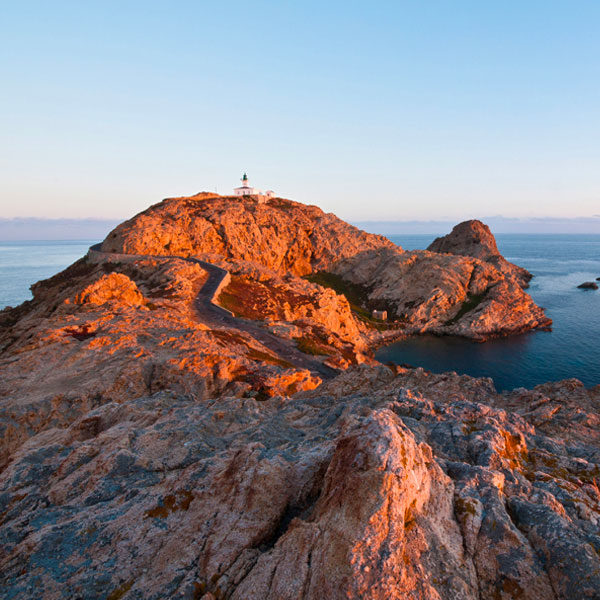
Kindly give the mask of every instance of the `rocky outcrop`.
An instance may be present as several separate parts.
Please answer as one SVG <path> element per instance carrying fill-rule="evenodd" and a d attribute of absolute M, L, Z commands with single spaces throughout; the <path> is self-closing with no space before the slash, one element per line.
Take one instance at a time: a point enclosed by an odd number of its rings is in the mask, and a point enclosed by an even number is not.
<path fill-rule="evenodd" d="M 437 238 L 428 246 L 427 250 L 438 253 L 447 253 L 465 256 L 470 256 L 492 264 L 500 270 L 503 274 L 515 277 L 525 288 L 533 276 L 527 270 L 511 263 L 502 257 L 497 247 L 496 241 L 488 226 L 478 220 L 469 220 L 456 225 L 450 234 Z"/>
<path fill-rule="evenodd" d="M 589 281 L 581 284 L 577 286 L 579 289 L 588 289 L 597 290 L 598 288 L 598 284 L 594 283 L 596 282 Z"/>
<path fill-rule="evenodd" d="M 425 332 L 459 335 L 483 341 L 494 336 L 515 334 L 537 328 L 550 326 L 551 321 L 524 290 L 515 278 L 506 276 L 491 263 L 470 257 L 421 251 L 406 252 L 387 249 L 366 252 L 338 263 L 335 267 L 336 273 L 351 282 L 362 286 L 370 301 L 386 309 L 397 319 L 403 322 L 406 333 Z"/>
<path fill-rule="evenodd" d="M 597 420 L 600 391 L 560 384 L 498 396 L 488 380 L 414 370 L 361 367 L 350 370 L 310 392 L 265 400 L 225 398 L 196 403 L 192 398 L 163 392 L 121 404 L 111 403 L 90 411 L 66 428 L 53 428 L 30 438 L 0 475 L 0 585 L 15 598 L 33 597 L 43 588 L 45 598 L 183 598 L 282 599 L 468 599 L 525 598 L 530 600 L 596 598 L 600 587 L 599 529 L 600 495 L 596 482 L 600 469 Z M 572 427 L 569 422 L 575 415 L 590 420 L 589 428 Z M 569 400 L 572 392 L 585 403 Z"/>
<path fill-rule="evenodd" d="M 549 322 L 521 287 L 519 277 L 496 257 L 422 251 L 406 252 L 380 237 L 368 235 L 315 208 L 275 198 L 267 203 L 205 195 L 164 201 L 115 229 L 103 244 L 104 251 L 124 253 L 103 262 L 100 250 L 33 288 L 34 300 L 0 314 L 0 587 L 8 598 L 181 598 L 211 600 L 416 599 L 595 598 L 600 587 L 600 438 L 600 388 L 588 390 L 573 380 L 499 396 L 489 380 L 378 366 L 363 353 L 387 325 L 371 323 L 366 308 L 388 308 L 401 332 L 433 331 L 481 338 L 539 327 Z M 214 298 L 235 316 L 213 305 Z"/>
<path fill-rule="evenodd" d="M 136 285 L 130 278 L 125 275 L 113 272 L 105 275 L 90 285 L 76 296 L 75 301 L 78 304 L 89 304 L 100 305 L 110 302 L 115 302 L 127 306 L 135 306 L 143 304 L 143 297 Z"/>
<path fill-rule="evenodd" d="M 64 427 L 92 408 L 108 402 L 125 402 L 157 390 L 170 389 L 200 400 L 225 394 L 236 396 L 258 394 L 262 397 L 314 387 L 320 380 L 319 376 L 308 372 L 246 332 L 203 322 L 194 306 L 195 297 L 208 276 L 200 266 L 176 259 L 167 261 L 148 259 L 126 264 L 94 265 L 83 260 L 56 276 L 33 287 L 34 300 L 16 309 L 3 312 L 4 326 L 0 331 L 0 345 L 3 349 L 0 359 L 0 469 L 9 455 L 34 433 L 50 427 Z M 106 275 L 105 268 L 113 270 Z"/>
<path fill-rule="evenodd" d="M 245 260 L 257 263 L 281 274 L 305 275 L 315 270 L 326 270 L 332 262 L 367 249 L 393 247 L 392 243 L 384 237 L 366 233 L 340 220 L 332 214 L 326 214 L 317 207 L 281 199 L 272 199 L 265 203 L 259 203 L 251 197 L 224 197 L 204 193 L 192 197 L 166 199 L 120 225 L 108 235 L 102 246 L 103 251 L 129 254 L 195 256 L 216 255 L 232 260 Z"/>

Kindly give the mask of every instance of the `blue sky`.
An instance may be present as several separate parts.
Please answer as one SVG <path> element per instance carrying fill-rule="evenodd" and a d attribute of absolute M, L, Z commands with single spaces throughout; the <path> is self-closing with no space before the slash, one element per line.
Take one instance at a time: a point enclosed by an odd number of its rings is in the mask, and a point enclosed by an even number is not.
<path fill-rule="evenodd" d="M 507 1 L 347 2 L 71 2 L 50 2 L 4 2 L 0 9 L 0 135 L 0 216 L 126 218 L 166 196 L 189 195 L 202 190 L 231 191 L 245 169 L 253 185 L 302 202 L 313 203 L 348 220 L 461 219 L 501 214 L 512 217 L 567 217 L 600 215 L 600 2 Z"/>

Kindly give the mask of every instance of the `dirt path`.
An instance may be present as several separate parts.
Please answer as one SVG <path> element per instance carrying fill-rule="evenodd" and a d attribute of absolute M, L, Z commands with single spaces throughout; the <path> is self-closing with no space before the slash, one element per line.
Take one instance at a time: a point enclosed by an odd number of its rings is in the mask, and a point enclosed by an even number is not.
<path fill-rule="evenodd" d="M 236 329 L 246 332 L 280 358 L 298 368 L 307 369 L 325 379 L 332 378 L 340 372 L 328 366 L 317 359 L 313 358 L 297 349 L 293 341 L 280 338 L 269 332 L 256 321 L 236 317 L 230 312 L 214 303 L 214 298 L 222 282 L 229 275 L 227 271 L 213 264 L 194 257 L 143 255 L 136 255 L 109 253 L 100 250 L 100 244 L 91 247 L 88 253 L 88 257 L 95 262 L 103 262 L 103 259 L 112 262 L 120 261 L 129 262 L 137 260 L 160 259 L 164 260 L 177 259 L 199 264 L 209 275 L 207 280 L 199 291 L 194 303 L 194 307 L 201 321 L 212 328 L 229 328 Z"/>

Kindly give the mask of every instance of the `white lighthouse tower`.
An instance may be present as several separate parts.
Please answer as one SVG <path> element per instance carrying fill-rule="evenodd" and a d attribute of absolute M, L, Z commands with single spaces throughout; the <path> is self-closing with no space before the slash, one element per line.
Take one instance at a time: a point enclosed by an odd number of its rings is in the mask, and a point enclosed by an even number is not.
<path fill-rule="evenodd" d="M 234 196 L 244 196 L 255 195 L 260 196 L 262 192 L 258 189 L 248 186 L 248 180 L 247 175 L 245 171 L 241 180 L 242 182 L 242 186 L 234 189 Z"/>

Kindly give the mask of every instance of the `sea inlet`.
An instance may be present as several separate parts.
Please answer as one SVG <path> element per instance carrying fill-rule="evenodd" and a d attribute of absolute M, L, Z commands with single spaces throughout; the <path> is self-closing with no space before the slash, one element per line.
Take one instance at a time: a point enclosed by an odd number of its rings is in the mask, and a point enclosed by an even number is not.
<path fill-rule="evenodd" d="M 511 390 L 518 387 L 530 388 L 542 383 L 571 378 L 578 378 L 588 387 L 600 384 L 600 291 L 576 289 L 580 283 L 600 277 L 600 235 L 536 234 L 498 234 L 496 238 L 500 252 L 510 261 L 529 270 L 534 276 L 528 291 L 538 305 L 543 307 L 554 323 L 552 331 L 540 331 L 478 343 L 456 337 L 418 336 L 381 348 L 375 356 L 382 362 L 418 366 L 434 372 L 452 371 L 478 377 L 491 377 L 497 390 Z M 425 249 L 435 236 L 429 235 L 395 235 L 388 238 L 408 249 Z"/>

